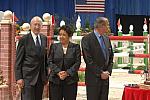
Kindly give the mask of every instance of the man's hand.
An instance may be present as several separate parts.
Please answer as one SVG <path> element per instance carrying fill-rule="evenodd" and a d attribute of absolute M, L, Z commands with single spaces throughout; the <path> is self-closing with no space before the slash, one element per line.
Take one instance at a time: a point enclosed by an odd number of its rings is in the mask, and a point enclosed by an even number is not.
<path fill-rule="evenodd" d="M 17 84 L 20 89 L 22 89 L 24 86 L 24 80 L 23 79 L 19 79 L 18 81 L 17 79 Z"/>
<path fill-rule="evenodd" d="M 107 71 L 102 72 L 100 75 L 102 80 L 103 78 L 104 80 L 109 78 L 110 73 Z"/>

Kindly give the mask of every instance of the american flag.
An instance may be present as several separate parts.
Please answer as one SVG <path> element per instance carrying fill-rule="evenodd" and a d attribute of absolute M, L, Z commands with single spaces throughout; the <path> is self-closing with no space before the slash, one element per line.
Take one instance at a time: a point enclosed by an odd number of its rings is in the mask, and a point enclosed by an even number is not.
<path fill-rule="evenodd" d="M 76 0 L 75 5 L 75 12 L 76 12 L 83 13 L 81 12 L 86 13 L 104 13 L 105 9 L 105 0 Z"/>

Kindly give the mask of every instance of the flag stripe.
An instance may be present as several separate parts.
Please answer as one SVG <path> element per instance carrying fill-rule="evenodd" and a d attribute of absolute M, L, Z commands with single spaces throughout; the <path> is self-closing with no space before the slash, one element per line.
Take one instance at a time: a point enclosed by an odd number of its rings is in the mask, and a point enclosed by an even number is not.
<path fill-rule="evenodd" d="M 104 5 L 106 3 L 102 2 L 87 2 L 87 4 L 100 4 Z"/>
<path fill-rule="evenodd" d="M 103 5 L 76 5 L 76 7 L 84 7 L 82 8 L 87 7 L 91 7 L 96 8 L 94 7 L 101 8 L 105 8 L 105 6 Z"/>
<path fill-rule="evenodd" d="M 101 2 L 105 2 L 105 0 L 85 0 L 88 1 L 94 1 Z"/>
<path fill-rule="evenodd" d="M 75 12 L 92 12 L 90 13 L 94 12 L 98 12 L 99 14 L 99 12 L 104 13 L 105 9 L 105 0 L 83 0 L 82 2 L 78 1 L 75 6 Z"/>
<path fill-rule="evenodd" d="M 85 9 L 94 10 L 98 10 L 99 9 L 100 10 L 104 10 L 106 8 L 94 7 L 85 7 L 87 8 L 83 7 L 76 7 L 76 10 L 83 10 L 81 9 L 85 10 L 83 9 L 87 10 Z"/>
<path fill-rule="evenodd" d="M 85 10 L 83 9 L 88 10 L 100 10 L 104 11 L 104 8 L 80 8 L 75 10 Z"/>
<path fill-rule="evenodd" d="M 76 12 L 87 13 L 104 13 L 103 9 L 102 11 L 100 10 L 93 10 L 95 11 L 91 10 L 76 10 Z"/>

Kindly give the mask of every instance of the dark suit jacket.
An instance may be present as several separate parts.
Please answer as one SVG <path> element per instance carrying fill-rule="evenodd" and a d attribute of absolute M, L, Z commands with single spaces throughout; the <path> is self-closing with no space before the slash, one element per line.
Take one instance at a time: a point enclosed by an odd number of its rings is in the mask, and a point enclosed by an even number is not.
<path fill-rule="evenodd" d="M 81 42 L 83 55 L 86 65 L 85 78 L 86 85 L 95 85 L 101 80 L 100 75 L 101 72 L 102 74 L 102 71 L 109 71 L 110 74 L 112 72 L 113 58 L 113 53 L 110 41 L 108 37 L 103 35 L 104 43 L 106 47 L 107 56 L 106 58 L 108 59 L 105 59 L 103 53 L 101 49 L 101 47 L 97 39 L 97 38 L 94 33 L 91 33 L 89 34 L 84 37 L 83 37 Z"/>
<path fill-rule="evenodd" d="M 37 47 L 36 47 L 32 36 L 30 32 L 29 34 L 28 34 L 24 36 L 20 39 L 17 47 L 16 56 L 15 74 L 16 80 L 23 79 L 26 81 L 28 81 L 30 85 L 35 85 L 37 81 L 38 77 L 41 77 L 43 82 L 47 81 L 46 80 L 46 71 L 45 69 L 46 65 L 45 60 L 46 62 L 46 54 L 47 40 L 46 36 L 45 36 L 41 34 L 40 33 L 41 41 L 41 52 L 39 53 L 37 53 Z M 40 74 L 42 76 L 39 76 L 39 72 Z"/>
<path fill-rule="evenodd" d="M 58 76 L 57 73 L 61 71 L 62 70 L 66 71 L 70 74 L 69 75 L 65 80 L 65 81 L 67 84 L 71 84 L 77 82 L 79 80 L 78 75 L 78 73 L 77 73 L 81 63 L 81 53 L 80 46 L 77 44 L 76 44 L 69 42 L 69 43 L 66 54 L 65 56 L 63 50 L 61 43 L 53 44 L 51 45 L 48 59 L 48 66 L 51 70 L 51 72 L 49 76 L 49 80 L 54 83 L 56 84 L 60 84 L 60 80 L 61 81 Z M 63 68 L 65 69 L 62 69 Z"/>

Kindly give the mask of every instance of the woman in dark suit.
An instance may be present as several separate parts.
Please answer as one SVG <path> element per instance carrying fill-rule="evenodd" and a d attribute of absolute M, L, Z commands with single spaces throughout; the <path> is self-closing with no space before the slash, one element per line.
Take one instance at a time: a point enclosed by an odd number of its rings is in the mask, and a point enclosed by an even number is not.
<path fill-rule="evenodd" d="M 50 91 L 50 100 L 76 100 L 77 92 L 77 83 L 79 79 L 78 76 L 78 70 L 80 66 L 81 62 L 81 54 L 80 45 L 70 42 L 70 39 L 73 34 L 68 26 L 62 26 L 59 30 L 59 35 L 60 43 L 53 44 L 51 45 L 48 57 L 48 67 L 50 71 L 51 71 L 49 75 Z"/>

